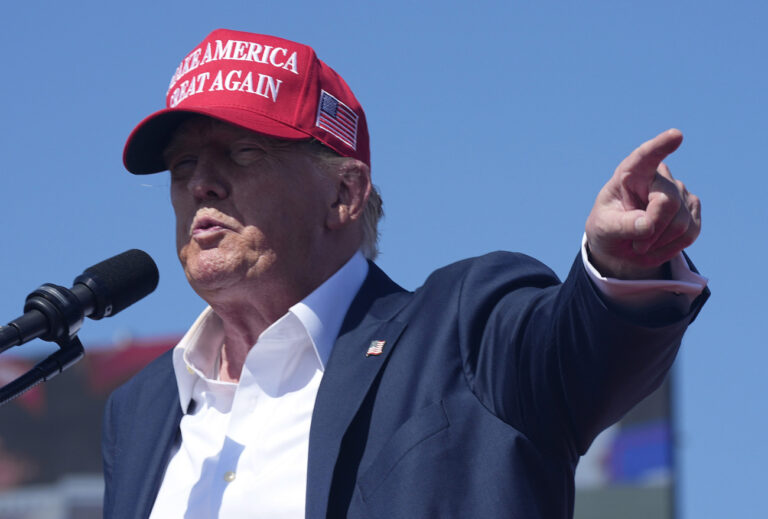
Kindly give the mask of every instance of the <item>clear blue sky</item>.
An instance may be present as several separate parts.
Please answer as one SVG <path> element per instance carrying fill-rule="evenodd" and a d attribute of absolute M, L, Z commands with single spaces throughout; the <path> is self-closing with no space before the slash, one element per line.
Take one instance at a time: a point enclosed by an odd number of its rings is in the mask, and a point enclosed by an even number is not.
<path fill-rule="evenodd" d="M 129 248 L 143 248 L 155 258 L 162 274 L 159 288 L 151 297 L 109 320 L 86 323 L 81 335 L 87 348 L 107 344 L 124 333 L 140 337 L 183 332 L 204 306 L 187 286 L 176 259 L 166 176 L 135 177 L 121 166 L 122 144 L 136 122 L 162 106 L 168 81 L 180 59 L 212 29 L 221 27 L 273 34 L 311 44 L 351 85 L 367 112 L 373 143 L 373 176 L 385 199 L 381 266 L 405 287 L 415 288 L 432 269 L 457 259 L 501 248 L 530 253 L 564 275 L 577 252 L 585 220 L 597 192 L 619 161 L 638 144 L 670 126 L 680 128 L 687 139 L 668 164 L 703 201 L 703 233 L 689 252 L 703 274 L 710 278 L 713 297 L 687 335 L 677 369 L 682 512 L 685 518 L 764 517 L 768 449 L 765 443 L 768 345 L 759 323 L 764 317 L 765 268 L 768 180 L 763 159 L 767 136 L 766 7 L 762 2 L 659 1 L 501 2 L 296 2 L 228 1 L 28 2 L 6 5 L 0 35 L 0 97 L 3 101 L 0 153 L 4 194 L 1 215 L 4 233 L 0 310 L 4 323 L 20 314 L 25 295 L 45 281 L 66 285 L 87 266 Z"/>

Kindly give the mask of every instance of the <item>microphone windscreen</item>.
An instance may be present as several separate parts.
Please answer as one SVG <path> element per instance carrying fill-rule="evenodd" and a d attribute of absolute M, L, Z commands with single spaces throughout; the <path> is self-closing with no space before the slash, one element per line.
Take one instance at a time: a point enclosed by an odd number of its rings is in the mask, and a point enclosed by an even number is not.
<path fill-rule="evenodd" d="M 94 293 L 95 307 L 92 314 L 87 317 L 98 319 L 114 315 L 151 293 L 157 286 L 159 279 L 159 273 L 154 261 L 146 252 L 136 249 L 131 249 L 85 269 L 83 273 L 74 280 L 75 284 L 80 283 L 86 285 Z"/>

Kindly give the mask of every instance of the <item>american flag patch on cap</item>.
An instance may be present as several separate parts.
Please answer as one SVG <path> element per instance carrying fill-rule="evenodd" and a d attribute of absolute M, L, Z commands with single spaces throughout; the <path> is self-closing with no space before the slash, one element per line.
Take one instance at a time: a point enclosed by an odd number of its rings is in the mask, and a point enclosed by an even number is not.
<path fill-rule="evenodd" d="M 351 109 L 332 95 L 323 90 L 321 92 L 316 123 L 316 126 L 327 131 L 341 140 L 356 151 L 357 144 L 358 115 Z"/>
<path fill-rule="evenodd" d="M 366 357 L 371 356 L 376 356 L 381 354 L 384 346 L 386 342 L 385 340 L 375 340 L 371 342 L 366 354 Z"/>

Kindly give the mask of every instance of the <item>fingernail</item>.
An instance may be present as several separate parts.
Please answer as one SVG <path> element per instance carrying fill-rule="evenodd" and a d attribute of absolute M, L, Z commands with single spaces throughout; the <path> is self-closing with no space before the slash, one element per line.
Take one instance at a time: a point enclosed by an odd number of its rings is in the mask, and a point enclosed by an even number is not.
<path fill-rule="evenodd" d="M 651 229 L 651 223 L 647 217 L 642 216 L 642 217 L 637 218 L 634 224 L 635 226 L 635 230 L 641 233 L 648 233 Z"/>

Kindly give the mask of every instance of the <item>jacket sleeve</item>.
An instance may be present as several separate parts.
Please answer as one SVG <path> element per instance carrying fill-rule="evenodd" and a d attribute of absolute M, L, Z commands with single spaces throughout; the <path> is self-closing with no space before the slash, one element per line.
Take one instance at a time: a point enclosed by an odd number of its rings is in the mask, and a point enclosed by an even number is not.
<path fill-rule="evenodd" d="M 585 452 L 597 434 L 615 421 L 661 384 L 675 357 L 685 330 L 703 302 L 698 300 L 687 314 L 675 308 L 653 308 L 641 315 L 629 315 L 606 304 L 589 279 L 579 257 L 574 264 L 566 281 L 561 285 L 549 269 L 533 259 L 521 255 L 497 253 L 482 258 L 466 271 L 461 287 L 459 319 L 460 346 L 466 377 L 477 397 L 500 418 L 522 432 L 544 450 L 556 452 L 574 462 Z"/>

